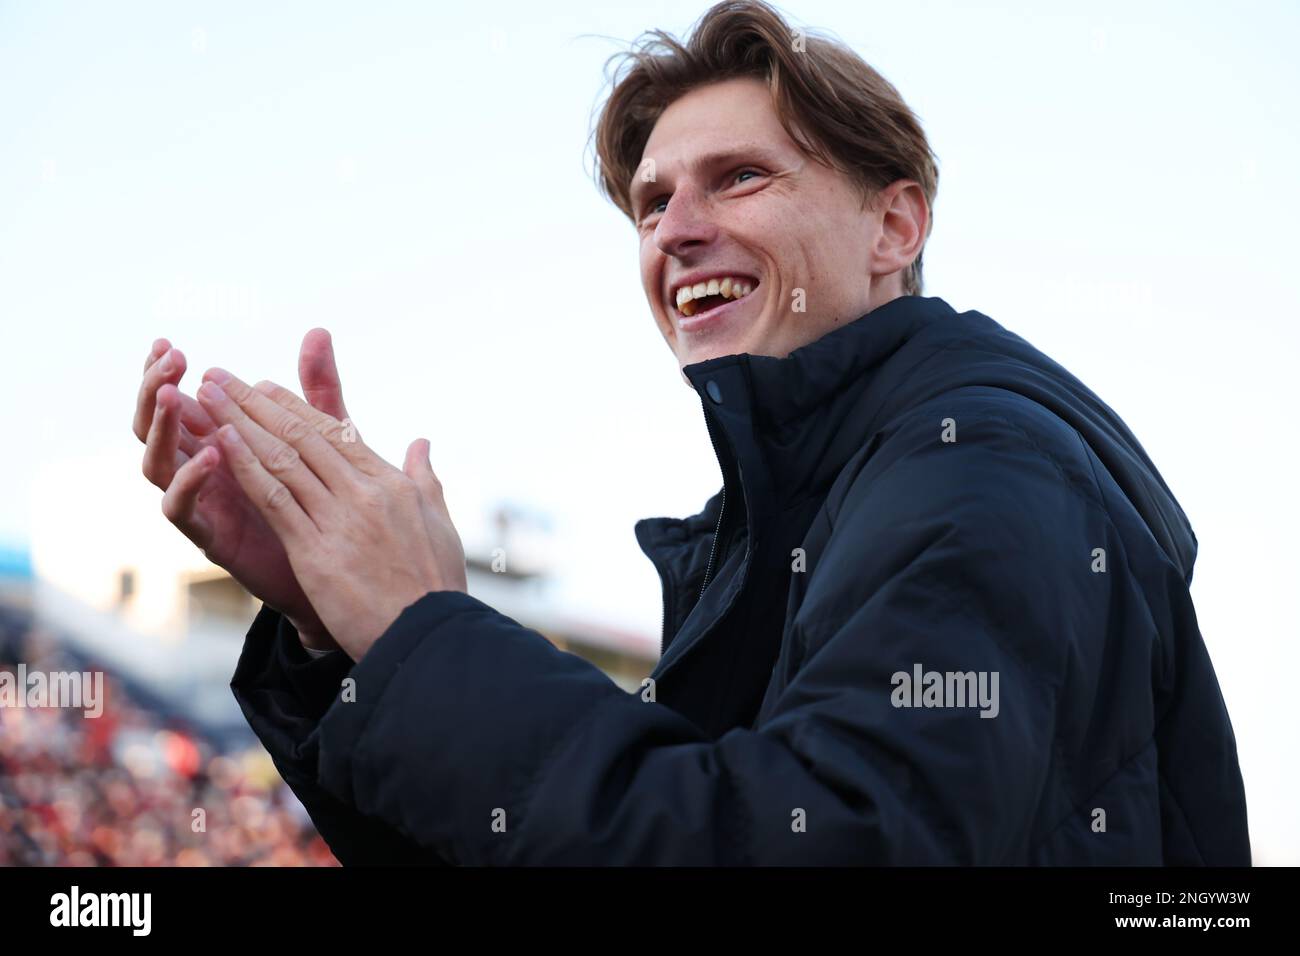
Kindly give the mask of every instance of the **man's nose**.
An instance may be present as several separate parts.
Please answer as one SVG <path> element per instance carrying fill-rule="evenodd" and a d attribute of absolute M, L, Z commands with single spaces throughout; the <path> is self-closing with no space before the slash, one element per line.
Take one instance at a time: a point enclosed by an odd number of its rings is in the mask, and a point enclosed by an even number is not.
<path fill-rule="evenodd" d="M 664 255 L 679 256 L 694 245 L 706 245 L 715 239 L 717 230 L 711 205 L 694 187 L 682 186 L 675 190 L 655 229 L 655 243 Z"/>

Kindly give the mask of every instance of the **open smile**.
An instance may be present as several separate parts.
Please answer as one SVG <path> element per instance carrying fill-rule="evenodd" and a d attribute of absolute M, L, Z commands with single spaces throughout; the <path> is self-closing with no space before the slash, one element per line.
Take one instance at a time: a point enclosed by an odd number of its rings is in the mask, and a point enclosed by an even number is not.
<path fill-rule="evenodd" d="M 679 331 L 692 332 L 714 325 L 732 315 L 744 302 L 759 284 L 757 280 L 747 276 L 725 275 L 682 284 L 675 289 L 675 317 Z"/>

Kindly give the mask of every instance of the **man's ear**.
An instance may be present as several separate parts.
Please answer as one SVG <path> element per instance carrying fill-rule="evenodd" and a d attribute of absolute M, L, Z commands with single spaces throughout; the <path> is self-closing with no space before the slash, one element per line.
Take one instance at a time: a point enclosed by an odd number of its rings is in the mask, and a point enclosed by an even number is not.
<path fill-rule="evenodd" d="M 930 213 L 923 190 L 915 181 L 903 179 L 892 183 L 878 194 L 874 206 L 880 225 L 872 251 L 872 263 L 871 272 L 873 276 L 887 276 L 905 269 L 916 259 L 924 245 L 928 229 Z"/>

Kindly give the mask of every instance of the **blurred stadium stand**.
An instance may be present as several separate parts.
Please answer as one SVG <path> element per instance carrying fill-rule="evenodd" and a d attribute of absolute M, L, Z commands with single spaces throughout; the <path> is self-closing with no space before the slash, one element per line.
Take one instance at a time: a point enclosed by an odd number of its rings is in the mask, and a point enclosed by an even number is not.
<path fill-rule="evenodd" d="M 174 541 L 151 553 L 152 533 L 133 539 L 106 535 L 93 557 L 45 537 L 34 563 L 24 549 L 0 549 L 0 670 L 104 672 L 104 713 L 95 719 L 74 708 L 0 707 L 0 865 L 338 865 L 244 721 L 228 685 L 245 633 L 260 604 L 225 573 L 192 552 L 173 564 Z M 545 558 L 511 531 L 512 516 L 497 514 L 499 548 L 479 548 L 468 555 L 469 592 L 542 634 L 558 647 L 589 659 L 631 692 L 654 666 L 657 635 L 635 634 L 563 615 L 546 598 Z M 93 531 L 81 528 L 82 548 Z"/>
<path fill-rule="evenodd" d="M 9 577 L 0 589 L 0 670 L 15 671 L 18 661 L 43 672 L 104 670 L 104 714 L 92 719 L 76 708 L 0 708 L 0 865 L 170 866 L 175 865 L 337 865 L 335 860 L 261 748 L 231 749 L 143 685 L 80 652 L 61 633 L 38 623 L 22 586 Z"/>

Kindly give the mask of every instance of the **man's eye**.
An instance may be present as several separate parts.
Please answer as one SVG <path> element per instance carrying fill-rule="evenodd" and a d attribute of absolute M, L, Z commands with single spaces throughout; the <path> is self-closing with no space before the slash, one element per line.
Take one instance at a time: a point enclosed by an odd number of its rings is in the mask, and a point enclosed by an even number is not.
<path fill-rule="evenodd" d="M 643 222 L 651 216 L 664 211 L 659 207 L 666 207 L 668 201 L 668 197 L 661 197 L 647 203 L 641 216 L 641 222 Z"/>
<path fill-rule="evenodd" d="M 664 212 L 667 204 L 670 200 L 665 196 L 654 200 L 648 203 L 642 216 L 642 221 L 652 215 Z M 732 178 L 739 183 L 745 181 L 740 178 L 747 175 L 761 176 L 765 174 L 760 170 L 751 168 L 748 168 L 737 171 Z"/>

